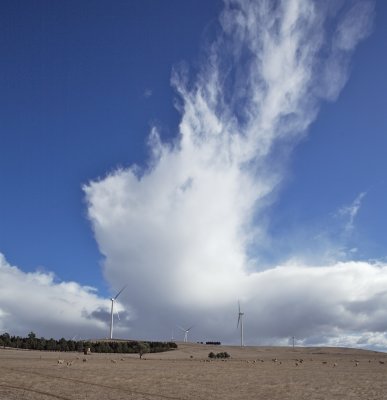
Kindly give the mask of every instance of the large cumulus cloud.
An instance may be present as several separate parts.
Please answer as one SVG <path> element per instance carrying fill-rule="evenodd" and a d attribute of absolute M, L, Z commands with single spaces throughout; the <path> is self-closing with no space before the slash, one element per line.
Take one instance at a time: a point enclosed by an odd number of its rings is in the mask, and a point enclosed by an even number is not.
<path fill-rule="evenodd" d="M 176 140 L 165 144 L 154 127 L 149 137 L 150 158 L 147 166 L 116 170 L 100 180 L 89 182 L 84 188 L 88 204 L 88 213 L 99 248 L 105 257 L 104 275 L 113 288 L 125 281 L 129 288 L 122 296 L 123 301 L 135 309 L 137 317 L 131 322 L 135 333 L 144 337 L 167 337 L 176 324 L 196 327 L 189 333 L 200 339 L 236 340 L 236 306 L 238 297 L 246 314 L 246 336 L 249 343 L 269 341 L 280 343 L 293 335 L 305 341 L 329 342 L 332 337 L 345 342 L 350 337 L 373 337 L 386 329 L 383 307 L 385 285 L 387 277 L 386 265 L 354 262 L 324 264 L 320 259 L 311 264 L 293 261 L 263 269 L 259 266 L 260 250 L 269 242 L 266 213 L 281 186 L 290 152 L 305 135 L 310 124 L 315 119 L 321 100 L 334 100 L 347 80 L 350 57 L 357 44 L 370 32 L 373 8 L 370 2 L 346 2 L 340 7 L 331 3 L 297 0 L 279 2 L 227 0 L 219 21 L 218 37 L 204 52 L 202 68 L 194 79 L 186 69 L 174 70 L 171 81 L 180 98 L 181 122 Z"/>

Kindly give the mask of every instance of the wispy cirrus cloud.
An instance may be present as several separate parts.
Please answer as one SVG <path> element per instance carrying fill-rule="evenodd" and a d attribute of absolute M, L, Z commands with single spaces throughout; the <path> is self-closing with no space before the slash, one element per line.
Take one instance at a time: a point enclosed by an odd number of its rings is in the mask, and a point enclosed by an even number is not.
<path fill-rule="evenodd" d="M 232 340 L 235 335 L 236 298 L 240 298 L 249 320 L 245 331 L 250 341 L 280 340 L 293 335 L 312 338 L 323 332 L 324 340 L 333 335 L 344 340 L 352 332 L 380 331 L 387 328 L 378 318 L 384 312 L 375 305 L 376 314 L 365 323 L 362 311 L 352 308 L 357 301 L 371 301 L 382 290 L 378 283 L 387 280 L 387 266 L 353 262 L 324 264 L 318 258 L 307 264 L 291 261 L 260 271 L 257 261 L 261 245 L 269 240 L 266 213 L 277 193 L 285 173 L 289 153 L 306 134 L 309 126 L 316 117 L 320 102 L 325 99 L 334 100 L 347 80 L 350 56 L 358 43 L 368 35 L 372 22 L 373 6 L 371 2 L 350 2 L 341 7 L 310 1 L 293 0 L 280 2 L 226 1 L 220 18 L 218 37 L 205 51 L 203 66 L 195 79 L 187 69 L 174 70 L 172 84 L 180 97 L 181 119 L 178 138 L 172 143 L 164 143 L 155 127 L 149 137 L 150 158 L 148 166 L 116 170 L 101 180 L 89 182 L 84 188 L 88 204 L 88 213 L 100 250 L 105 257 L 104 274 L 110 285 L 117 287 L 120 282 L 128 282 L 128 289 L 121 300 L 137 310 L 138 319 L 133 322 L 134 332 L 144 337 L 167 336 L 174 325 L 195 324 L 198 338 Z M 357 211 L 352 214 L 352 224 Z"/>
<path fill-rule="evenodd" d="M 354 229 L 354 225 L 355 219 L 361 207 L 362 203 L 363 200 L 366 195 L 366 192 L 361 192 L 350 205 L 341 207 L 338 211 L 338 216 L 339 216 L 346 219 L 344 230 L 346 235 L 347 235 L 351 234 Z"/>
<path fill-rule="evenodd" d="M 153 91 L 150 89 L 148 88 L 144 90 L 143 97 L 146 99 L 150 98 L 153 94 Z"/>

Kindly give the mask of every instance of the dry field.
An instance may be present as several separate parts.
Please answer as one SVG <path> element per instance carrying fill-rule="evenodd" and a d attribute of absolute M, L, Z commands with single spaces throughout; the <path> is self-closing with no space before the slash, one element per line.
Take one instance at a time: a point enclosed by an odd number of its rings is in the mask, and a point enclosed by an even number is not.
<path fill-rule="evenodd" d="M 0 399 L 48 400 L 53 399 L 73 400 L 78 399 L 147 399 L 151 400 L 164 399 L 282 399 L 320 399 L 359 399 L 364 400 L 387 399 L 387 354 L 360 350 L 336 348 L 303 348 L 251 347 L 213 346 L 179 343 L 179 349 L 171 352 L 145 355 L 142 361 L 135 355 L 99 354 L 58 353 L 0 349 Z M 227 351 L 232 357 L 226 361 L 208 361 L 207 355 L 211 351 L 218 352 Z"/>

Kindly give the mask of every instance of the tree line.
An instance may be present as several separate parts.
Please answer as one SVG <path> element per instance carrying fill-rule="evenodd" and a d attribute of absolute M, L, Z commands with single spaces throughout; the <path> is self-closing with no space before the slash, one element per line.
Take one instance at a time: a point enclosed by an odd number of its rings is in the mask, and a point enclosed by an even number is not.
<path fill-rule="evenodd" d="M 7 333 L 0 335 L 0 347 L 5 347 L 35 350 L 58 351 L 66 352 L 70 351 L 83 352 L 89 348 L 91 352 L 98 353 L 138 353 L 141 355 L 144 353 L 154 353 L 172 350 L 177 348 L 177 344 L 173 342 L 161 342 L 125 340 L 115 341 L 103 341 L 67 340 L 64 338 L 57 340 L 52 338 L 48 339 L 36 337 L 35 332 L 30 332 L 27 337 L 11 336 Z"/>

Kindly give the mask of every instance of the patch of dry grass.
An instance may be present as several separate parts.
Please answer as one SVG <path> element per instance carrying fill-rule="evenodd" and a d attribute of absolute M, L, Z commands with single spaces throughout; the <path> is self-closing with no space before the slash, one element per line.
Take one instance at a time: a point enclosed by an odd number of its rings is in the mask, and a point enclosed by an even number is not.
<path fill-rule="evenodd" d="M 0 399 L 63 399 L 67 400 L 84 399 L 271 399 L 368 399 L 387 399 L 387 354 L 351 349 L 325 348 L 302 348 L 250 347 L 214 346 L 180 343 L 178 350 L 164 353 L 148 354 L 141 361 L 137 355 L 93 354 L 85 356 L 75 353 L 59 353 L 0 349 Z M 232 359 L 208 361 L 209 351 L 218 352 L 227 351 Z"/>

